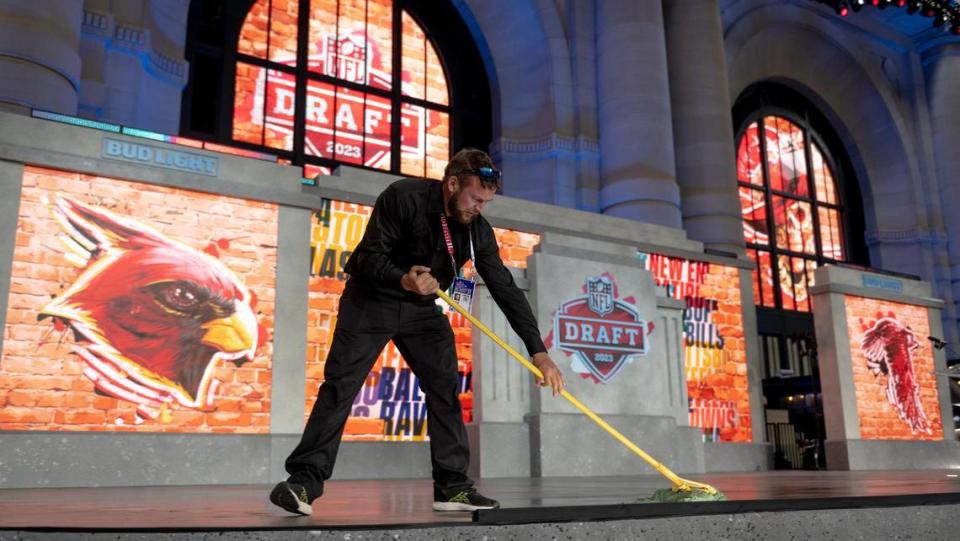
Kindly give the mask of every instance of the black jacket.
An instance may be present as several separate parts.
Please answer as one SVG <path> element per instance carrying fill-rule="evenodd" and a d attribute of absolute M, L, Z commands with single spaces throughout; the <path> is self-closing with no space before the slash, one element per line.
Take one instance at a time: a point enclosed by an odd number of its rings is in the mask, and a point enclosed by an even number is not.
<path fill-rule="evenodd" d="M 377 199 L 364 235 L 345 265 L 344 271 L 364 290 L 374 295 L 416 302 L 434 302 L 436 295 L 423 296 L 401 289 L 400 278 L 414 265 L 428 266 L 443 290 L 447 290 L 455 275 L 444 239 L 440 219 L 443 207 L 441 182 L 412 179 L 402 179 L 390 185 Z M 514 330 L 523 341 L 530 355 L 546 351 L 533 314 L 528 302 L 499 256 L 499 249 L 491 224 L 479 215 L 470 225 L 463 225 L 455 220 L 448 220 L 458 270 L 470 257 L 469 234 L 473 237 L 476 269 Z"/>

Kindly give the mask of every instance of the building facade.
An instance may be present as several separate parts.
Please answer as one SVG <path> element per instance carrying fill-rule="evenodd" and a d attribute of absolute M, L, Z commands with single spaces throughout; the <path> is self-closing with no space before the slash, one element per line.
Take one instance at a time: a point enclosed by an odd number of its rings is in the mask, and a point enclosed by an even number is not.
<path fill-rule="evenodd" d="M 44 399 L 23 393 L 23 380 L 9 373 L 3 391 L 7 437 L 55 438 L 52 431 L 99 432 L 103 423 L 206 439 L 191 446 L 231 447 L 214 432 L 283 437 L 239 444 L 277 463 L 313 398 L 342 286 L 341 259 L 355 244 L 376 191 L 397 175 L 438 178 L 451 151 L 465 145 L 488 149 L 505 174 L 504 210 L 493 211 L 507 263 L 516 268 L 556 353 L 586 382 L 580 391 L 634 434 L 668 434 L 660 450 L 686 471 L 787 467 L 828 468 L 903 467 L 892 456 L 910 444 L 934 466 L 947 465 L 956 451 L 945 366 L 960 350 L 960 222 L 950 212 L 960 193 L 960 35 L 933 25 L 930 17 L 886 1 L 842 15 L 829 4 L 805 0 L 564 0 L 490 1 L 345 0 L 167 1 L 57 0 L 54 8 L 0 0 L 0 100 L 6 141 L 15 144 L 14 126 L 33 132 L 39 110 L 123 128 L 76 155 L 95 161 L 70 165 L 68 142 L 51 139 L 51 160 L 5 155 L 16 190 L 10 218 L 6 358 L 31 357 L 12 349 L 14 317 L 47 317 L 78 332 L 62 291 L 31 313 L 14 296 L 46 256 L 25 254 L 25 228 L 42 228 L 28 202 L 56 199 L 56 193 L 103 193 L 79 204 L 143 218 L 145 210 L 115 193 L 153 193 L 156 201 L 181 198 L 149 184 L 240 199 L 202 203 L 225 206 L 224 216 L 254 215 L 262 229 L 240 229 L 209 239 L 175 227 L 160 232 L 222 259 L 263 303 L 251 308 L 263 337 L 253 363 L 228 377 L 198 375 L 166 385 L 169 400 L 103 404 L 106 414 L 29 417 Z M 494 375 L 489 367 L 508 360 L 450 316 L 457 332 L 478 475 L 560 475 L 571 449 L 550 435 L 579 430 L 571 412 L 528 389 L 520 371 Z M 629 399 L 637 384 L 627 373 L 645 357 L 617 357 L 614 370 L 577 355 L 578 335 L 564 334 L 561 304 L 608 273 L 613 300 L 632 297 L 638 320 L 654 322 L 649 390 L 659 405 Z M 362 443 L 424 438 L 414 377 L 388 348 L 347 426 L 359 458 L 345 471 L 358 477 L 381 452 Z M 867 344 L 887 324 L 910 330 L 911 399 L 887 400 L 885 384 L 898 396 L 893 357 L 875 361 Z M 299 330 L 283 331 L 281 304 L 297 297 L 293 241 L 311 245 Z M 83 212 L 61 201 L 47 210 L 82 232 Z M 586 475 L 629 471 L 622 461 L 603 467 L 585 459 L 576 465 Z M 95 397 L 123 401 L 104 367 Z M 152 149 L 125 138 L 138 130 L 169 136 Z M 253 233 L 265 238 L 233 255 L 230 241 Z M 58 270 L 55 279 L 67 291 L 85 272 Z M 577 269 L 578 285 L 551 276 L 556 265 Z M 273 160 L 273 168 L 252 166 L 259 178 L 240 165 L 259 156 Z M 496 449 L 512 449 L 518 468 L 492 459 Z M 220 145 L 248 157 L 226 156 L 204 163 Z M 229 407 L 199 404 L 207 396 L 229 397 Z M 278 389 L 297 389 L 293 402 L 276 400 Z M 173 178 L 154 172 L 162 154 Z M 211 189 L 203 177 L 235 181 Z M 45 147 L 36 133 L 30 157 Z M 84 262 L 99 252 L 87 245 Z"/>

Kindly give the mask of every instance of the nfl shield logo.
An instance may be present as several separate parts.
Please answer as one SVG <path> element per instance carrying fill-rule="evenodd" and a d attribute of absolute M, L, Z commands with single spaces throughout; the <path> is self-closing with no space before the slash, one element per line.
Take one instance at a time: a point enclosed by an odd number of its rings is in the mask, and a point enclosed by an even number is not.
<path fill-rule="evenodd" d="M 612 312 L 614 308 L 613 284 L 609 278 L 605 276 L 591 277 L 587 279 L 588 306 L 590 310 L 602 317 Z"/>

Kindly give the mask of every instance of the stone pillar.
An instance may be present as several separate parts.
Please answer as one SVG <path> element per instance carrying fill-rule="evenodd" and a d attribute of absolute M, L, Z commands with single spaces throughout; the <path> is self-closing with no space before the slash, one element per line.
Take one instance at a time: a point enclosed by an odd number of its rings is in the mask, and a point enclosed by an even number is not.
<path fill-rule="evenodd" d="M 953 309 L 945 309 L 943 313 L 951 315 L 943 320 L 944 338 L 950 341 L 951 350 L 960 352 L 960 321 L 957 317 L 960 312 L 960 220 L 956 219 L 956 213 L 960 206 L 960 44 L 953 43 L 931 51 L 925 60 L 927 87 L 932 133 L 941 202 L 945 218 L 944 223 L 948 239 L 947 244 L 950 269 L 952 299 L 954 304 Z"/>
<path fill-rule="evenodd" d="M 666 52 L 661 4 L 658 0 L 597 0 L 597 94 L 600 141 L 600 180 L 599 209 L 605 214 L 677 228 L 681 227 L 680 196 L 676 178 Z"/>
<path fill-rule="evenodd" d="M 83 73 L 80 89 L 79 114 L 85 117 L 168 134 L 179 134 L 182 89 L 186 85 L 188 73 L 184 55 L 188 9 L 188 0 L 130 0 L 118 3 L 105 0 L 87 0 L 84 4 L 81 50 L 83 61 Z"/>
<path fill-rule="evenodd" d="M 467 425 L 471 454 L 469 474 L 473 478 L 529 477 L 531 472 L 530 433 L 524 417 L 530 410 L 531 395 L 535 388 L 530 373 L 499 346 L 475 328 L 472 332 L 473 370 L 472 380 L 473 392 L 473 421 Z M 481 278 L 474 303 L 474 314 L 517 351 L 525 353 L 525 348 L 519 338 L 511 329 L 503 313 L 497 306 Z M 521 269 L 514 269 L 515 282 L 523 290 L 529 290 L 528 281 Z"/>
<path fill-rule="evenodd" d="M 929 282 L 879 275 L 855 269 L 826 265 L 815 270 L 815 285 L 811 288 L 825 423 L 827 468 L 832 470 L 943 469 L 954 467 L 960 448 L 955 436 L 948 380 L 942 375 L 947 365 L 943 351 L 933 349 L 926 338 L 940 334 L 940 311 L 944 302 L 932 297 L 932 287 Z M 915 398 L 929 433 L 921 423 L 913 427 L 886 395 L 893 373 L 902 373 L 904 366 L 910 366 L 916 387 L 898 405 L 903 408 Z M 868 361 L 879 359 L 889 363 L 887 373 L 873 373 Z"/>
<path fill-rule="evenodd" d="M 733 130 L 723 42 L 723 29 L 717 0 L 664 0 L 663 5 L 665 28 L 677 179 L 680 187 L 683 227 L 691 239 L 701 241 L 708 247 L 737 253 L 742 252 L 744 243 L 737 191 Z"/>
<path fill-rule="evenodd" d="M 81 66 L 78 50 L 83 0 L 52 0 L 41 2 L 30 2 L 18 0 L 0 0 L 0 108 L 23 111 L 34 108 L 72 115 L 76 113 Z"/>
<path fill-rule="evenodd" d="M 705 460 L 701 429 L 689 427 L 689 406 L 681 343 L 683 303 L 663 297 L 664 290 L 655 286 L 652 273 L 644 269 L 634 246 L 544 231 L 533 255 L 527 258 L 531 304 L 550 354 L 564 375 L 569 392 L 659 461 L 679 472 L 704 472 Z M 530 432 L 530 474 L 535 477 L 633 475 L 644 468 L 643 462 L 567 402 L 538 387 L 530 394 L 530 413 L 526 418 Z M 584 303 L 587 282 L 604 275 L 609 280 L 612 310 L 601 315 L 593 309 L 571 308 L 571 304 Z M 632 331 L 603 338 L 595 324 L 609 316 L 624 325 L 639 325 L 647 333 Z M 592 342 L 594 338 L 617 349 L 605 353 L 589 346 L 574 355 L 571 339 Z M 562 321 L 555 318 L 562 305 L 570 310 Z M 596 374 L 610 376 L 603 383 Z"/>

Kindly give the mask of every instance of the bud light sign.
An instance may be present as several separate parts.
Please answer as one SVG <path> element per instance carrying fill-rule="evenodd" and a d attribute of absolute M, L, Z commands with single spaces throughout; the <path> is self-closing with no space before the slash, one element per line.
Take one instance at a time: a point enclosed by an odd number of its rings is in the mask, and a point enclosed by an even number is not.
<path fill-rule="evenodd" d="M 605 384 L 620 372 L 632 355 L 647 355 L 646 335 L 652 331 L 652 325 L 644 321 L 635 307 L 628 303 L 616 298 L 616 285 L 611 276 L 605 275 L 587 278 L 584 295 L 563 303 L 555 313 L 553 334 L 557 348 L 573 356 L 573 370 Z"/>

